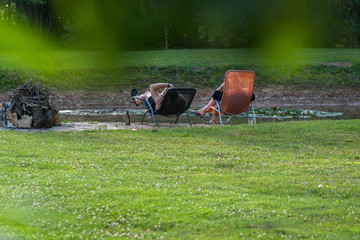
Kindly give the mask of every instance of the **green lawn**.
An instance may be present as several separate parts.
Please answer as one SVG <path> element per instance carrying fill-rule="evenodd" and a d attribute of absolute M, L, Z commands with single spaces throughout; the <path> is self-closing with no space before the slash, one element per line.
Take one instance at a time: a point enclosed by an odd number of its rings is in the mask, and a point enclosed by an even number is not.
<path fill-rule="evenodd" d="M 360 239 L 360 147 L 360 120 L 325 120 L 320 121 L 298 121 L 219 127 L 159 129 L 156 133 L 145 129 L 137 131 L 123 130 L 111 131 L 57 132 L 29 133 L 13 131 L 0 131 L 0 239 L 81 239 L 113 239 L 120 236 L 132 238 L 203 239 Z"/>
<path fill-rule="evenodd" d="M 360 87 L 360 49 L 299 49 L 287 52 L 265 52 L 258 49 L 207 49 L 195 50 L 144 51 L 122 52 L 107 54 L 85 51 L 67 51 L 22 53 L 4 52 L 0 53 L 0 89 L 5 90 L 16 86 L 21 82 L 31 78 L 54 88 L 67 90 L 72 89 L 93 89 L 102 90 L 127 87 L 145 87 L 154 82 L 169 81 L 181 86 L 210 87 L 218 86 L 223 80 L 225 72 L 229 69 L 246 69 L 256 71 L 256 85 L 267 85 L 271 84 L 294 85 L 301 87 L 341 88 L 346 87 Z M 325 63 L 346 63 L 338 68 Z"/>
<path fill-rule="evenodd" d="M 338 48 L 328 49 L 297 49 L 288 53 L 276 54 L 264 52 L 260 49 L 202 49 L 180 50 L 133 51 L 129 52 L 105 53 L 89 51 L 60 51 L 23 53 L 3 52 L 0 55 L 0 65 L 14 68 L 19 67 L 27 69 L 46 69 L 55 70 L 64 69 L 110 67 L 132 67 L 155 66 L 160 67 L 175 66 L 179 67 L 186 66 L 204 66 L 253 65 L 264 63 L 271 65 L 280 63 L 289 65 L 300 64 L 313 64 L 333 62 L 341 62 L 360 63 L 360 49 L 342 49 Z"/>

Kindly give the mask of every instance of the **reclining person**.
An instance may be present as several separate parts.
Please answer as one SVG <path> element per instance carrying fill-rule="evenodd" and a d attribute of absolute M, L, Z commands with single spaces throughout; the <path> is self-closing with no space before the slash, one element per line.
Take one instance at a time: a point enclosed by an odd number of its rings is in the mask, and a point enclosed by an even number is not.
<path fill-rule="evenodd" d="M 208 103 L 208 104 L 203 107 L 195 112 L 196 115 L 202 118 L 204 117 L 206 113 L 211 107 L 216 105 L 216 100 L 219 101 L 221 101 L 223 95 L 223 91 L 225 84 L 225 82 L 224 81 L 214 92 L 212 98 Z M 251 101 L 255 100 L 255 94 L 253 93 Z"/>
<path fill-rule="evenodd" d="M 158 83 L 150 85 L 149 91 L 146 92 L 140 95 L 138 93 L 136 89 L 131 90 L 131 96 L 134 97 L 139 97 L 137 98 L 133 98 L 135 104 L 138 106 L 142 103 L 141 99 L 147 100 L 149 103 L 153 111 L 154 111 L 158 110 L 161 106 L 168 89 L 175 87 L 172 84 L 168 83 Z M 177 91 L 171 91 L 169 96 L 169 100 L 172 102 L 177 100 L 179 95 Z M 157 92 L 162 89 L 163 89 L 161 93 Z"/>

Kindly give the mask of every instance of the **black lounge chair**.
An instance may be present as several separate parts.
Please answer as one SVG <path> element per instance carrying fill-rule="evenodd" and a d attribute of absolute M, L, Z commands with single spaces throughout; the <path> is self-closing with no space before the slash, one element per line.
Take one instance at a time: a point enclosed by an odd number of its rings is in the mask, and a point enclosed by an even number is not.
<path fill-rule="evenodd" d="M 168 117 L 176 117 L 175 124 L 176 124 L 181 114 L 186 113 L 189 121 L 189 125 L 192 126 L 188 110 L 191 104 L 196 93 L 196 89 L 192 88 L 172 88 L 168 89 L 164 97 L 161 107 L 154 112 L 147 99 L 143 99 L 138 97 L 133 97 L 141 100 L 145 106 L 147 110 L 142 117 L 141 123 L 142 125 L 147 113 L 151 114 L 155 124 L 158 127 L 157 121 L 156 120 L 155 115 L 158 115 Z M 172 91 L 178 91 L 178 97 L 176 101 L 171 101 L 169 96 Z"/>

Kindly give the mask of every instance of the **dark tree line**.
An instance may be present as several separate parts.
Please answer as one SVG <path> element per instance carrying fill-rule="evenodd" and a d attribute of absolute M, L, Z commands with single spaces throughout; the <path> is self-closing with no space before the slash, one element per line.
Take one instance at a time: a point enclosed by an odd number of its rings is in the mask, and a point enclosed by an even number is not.
<path fill-rule="evenodd" d="M 0 21 L 10 23 L 16 26 L 27 26 L 33 28 L 45 37 L 53 36 L 65 46 L 87 48 L 134 49 L 193 48 L 234 48 L 267 46 L 286 44 L 290 46 L 307 47 L 360 47 L 360 0 L 240 0 L 109 0 L 0 0 Z"/>

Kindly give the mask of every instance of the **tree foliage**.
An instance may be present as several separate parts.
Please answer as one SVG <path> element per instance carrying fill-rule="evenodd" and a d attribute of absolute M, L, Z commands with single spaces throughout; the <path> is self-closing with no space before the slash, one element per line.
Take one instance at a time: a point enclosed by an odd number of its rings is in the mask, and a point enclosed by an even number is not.
<path fill-rule="evenodd" d="M 216 48 L 253 47 L 286 45 L 294 47 L 360 47 L 360 0 L 324 0 L 320 1 L 306 0 L 245 0 L 241 1 L 231 0 L 140 0 L 124 1 L 106 0 L 102 1 L 90 0 L 0 0 L 0 21 L 10 23 L 16 26 L 26 26 L 40 33 L 45 37 L 54 36 L 65 45 L 89 48 L 132 49 L 187 48 Z"/>

